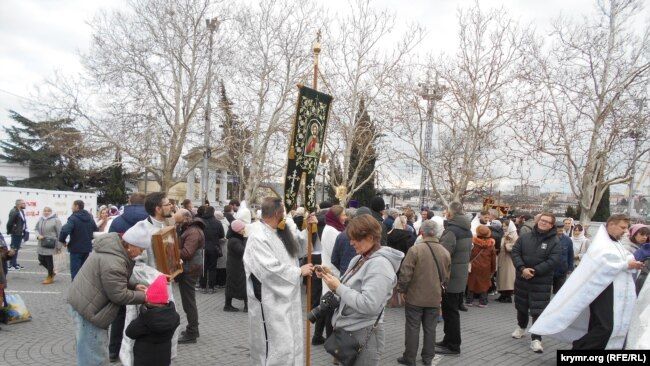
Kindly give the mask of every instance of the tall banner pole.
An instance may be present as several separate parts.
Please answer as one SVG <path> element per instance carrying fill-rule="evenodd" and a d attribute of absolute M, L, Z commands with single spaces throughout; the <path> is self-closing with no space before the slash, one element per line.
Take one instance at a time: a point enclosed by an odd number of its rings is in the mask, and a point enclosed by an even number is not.
<path fill-rule="evenodd" d="M 317 33 L 317 39 L 313 46 L 314 60 L 314 64 L 313 81 L 312 85 L 313 89 L 317 91 L 318 79 L 319 54 L 321 50 L 320 43 L 321 32 L 320 29 Z M 307 263 L 312 264 L 313 239 L 313 234 L 318 231 L 316 224 L 307 224 Z M 306 319 L 306 356 L 305 361 L 307 366 L 311 366 L 311 322 Z M 310 277 L 307 283 L 307 297 L 306 302 L 307 312 L 311 311 L 312 305 L 312 280 Z M 302 197 L 308 197 L 305 193 Z"/>

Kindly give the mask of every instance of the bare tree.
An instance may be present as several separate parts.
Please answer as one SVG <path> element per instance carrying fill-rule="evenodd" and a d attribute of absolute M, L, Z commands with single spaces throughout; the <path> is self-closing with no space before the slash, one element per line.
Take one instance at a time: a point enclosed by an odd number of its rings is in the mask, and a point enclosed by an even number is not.
<path fill-rule="evenodd" d="M 354 0 L 349 3 L 349 11 L 336 17 L 336 22 L 325 38 L 322 71 L 326 91 L 330 92 L 335 98 L 331 112 L 327 136 L 326 149 L 330 158 L 331 172 L 340 172 L 340 174 L 332 174 L 330 184 L 334 186 L 346 186 L 348 195 L 342 199 L 342 204 L 346 203 L 354 193 L 375 177 L 376 171 L 368 175 L 362 173 L 367 162 L 376 159 L 376 170 L 387 161 L 380 156 L 386 153 L 387 149 L 376 148 L 372 144 L 382 144 L 381 138 L 387 128 L 378 122 L 372 132 L 363 131 L 374 135 L 360 140 L 356 134 L 361 133 L 355 125 L 359 117 L 369 111 L 375 121 L 387 120 L 389 109 L 386 101 L 391 92 L 392 79 L 425 36 L 423 29 L 417 25 L 408 25 L 392 48 L 382 48 L 382 43 L 388 42 L 395 27 L 396 16 L 385 10 L 372 9 L 369 0 Z M 357 155 L 351 165 L 353 150 Z M 364 105 L 363 111 L 358 107 Z M 363 99 L 365 103 L 359 103 Z"/>
<path fill-rule="evenodd" d="M 183 153 L 194 143 L 199 144 L 198 134 L 208 86 L 215 81 L 205 79 L 209 59 L 207 49 L 209 33 L 204 20 L 214 15 L 214 7 L 209 0 L 171 1 L 149 0 L 131 0 L 127 10 L 99 13 L 90 24 L 93 30 L 92 44 L 89 52 L 81 56 L 86 72 L 80 84 L 62 77 L 48 82 L 54 98 L 49 107 L 50 112 L 68 113 L 82 122 L 82 128 L 99 143 L 116 146 L 124 153 L 127 161 L 150 173 L 165 191 L 183 179 L 193 167 L 180 161 Z"/>
<path fill-rule="evenodd" d="M 519 50 L 528 38 L 528 32 L 517 25 L 503 9 L 482 10 L 477 2 L 472 8 L 458 10 L 459 47 L 455 55 L 428 62 L 426 81 L 428 86 L 423 90 L 417 86 L 417 79 L 424 79 L 417 69 L 402 78 L 400 87 L 395 97 L 394 118 L 399 120 L 395 136 L 410 148 L 402 151 L 403 156 L 422 165 L 429 176 L 432 191 L 446 204 L 450 201 L 461 200 L 473 191 L 486 188 L 509 174 L 506 164 L 502 164 L 501 148 L 507 140 L 506 126 L 514 122 L 521 114 L 525 105 L 518 98 L 515 90 L 519 82 L 518 69 L 523 57 Z M 431 117 L 435 123 L 434 141 L 430 157 L 425 153 L 425 132 L 427 121 Z M 438 99 L 434 115 L 429 115 L 432 106 L 423 107 L 422 96 Z M 434 95 L 434 89 L 439 95 Z"/>
<path fill-rule="evenodd" d="M 259 186 L 266 180 L 280 176 L 286 160 L 287 143 L 291 128 L 290 119 L 295 110 L 296 84 L 307 81 L 311 64 L 310 46 L 321 21 L 322 11 L 311 2 L 287 0 L 263 0 L 250 7 L 243 8 L 238 14 L 235 33 L 238 37 L 237 49 L 234 53 L 233 70 L 229 78 L 224 80 L 234 103 L 233 107 L 240 117 L 243 127 L 251 131 L 250 138 L 249 173 L 246 178 L 244 198 L 255 201 Z"/>
<path fill-rule="evenodd" d="M 536 157 L 539 164 L 561 172 L 567 177 L 570 188 L 578 199 L 581 212 L 580 222 L 586 223 L 590 221 L 606 189 L 610 186 L 630 181 L 633 165 L 650 150 L 649 140 L 650 120 L 642 112 L 639 101 L 647 93 L 647 84 L 650 73 L 650 27 L 645 26 L 640 34 L 632 28 L 637 14 L 641 14 L 642 2 L 631 0 L 613 0 L 598 2 L 598 14 L 594 21 L 586 20 L 575 22 L 560 18 L 554 23 L 551 43 L 546 45 L 539 41 L 530 47 L 527 75 L 530 84 L 527 93 L 536 102 L 535 107 L 515 130 L 518 141 L 527 143 L 531 156 Z"/>

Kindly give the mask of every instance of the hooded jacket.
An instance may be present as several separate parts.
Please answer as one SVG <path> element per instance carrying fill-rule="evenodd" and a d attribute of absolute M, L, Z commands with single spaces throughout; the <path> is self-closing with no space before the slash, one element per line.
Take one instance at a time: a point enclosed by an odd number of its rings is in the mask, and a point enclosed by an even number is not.
<path fill-rule="evenodd" d="M 223 256 L 223 253 L 219 242 L 225 238 L 224 229 L 222 223 L 216 219 L 213 207 L 207 207 L 201 218 L 205 227 L 203 231 L 205 238 L 205 265 L 207 269 L 214 269 L 217 265 L 217 259 Z"/>
<path fill-rule="evenodd" d="M 451 273 L 449 282 L 447 288 L 447 293 L 462 293 L 465 289 L 468 277 L 468 265 L 472 248 L 472 236 L 470 219 L 463 215 L 457 215 L 452 218 L 445 221 L 444 225 L 445 229 L 440 239 L 440 243 L 449 251 L 451 258 Z"/>
<path fill-rule="evenodd" d="M 140 313 L 138 317 L 129 324 L 125 331 L 126 336 L 136 341 L 133 348 L 134 358 L 133 366 L 170 365 L 171 357 L 172 338 L 176 329 L 180 323 L 180 317 L 176 310 L 173 302 L 169 302 L 166 306 L 149 308 L 144 305 L 140 307 Z"/>
<path fill-rule="evenodd" d="M 115 233 L 100 235 L 95 241 L 94 254 L 88 258 L 80 270 L 69 288 L 67 300 L 71 307 L 80 314 L 83 318 L 99 328 L 107 329 L 116 316 L 121 305 L 140 304 L 145 303 L 145 292 L 131 290 L 128 283 L 135 263 L 128 255 L 121 243 L 119 236 Z"/>
<path fill-rule="evenodd" d="M 75 212 L 69 217 L 66 224 L 62 228 L 59 237 L 59 241 L 66 242 L 67 237 L 70 236 L 70 239 L 68 243 L 68 251 L 72 253 L 90 253 L 92 250 L 93 233 L 99 230 L 92 216 L 84 209 Z"/>
<path fill-rule="evenodd" d="M 109 232 L 124 233 L 138 222 L 147 219 L 148 215 L 143 204 L 136 204 L 134 205 L 128 205 L 124 207 L 124 212 L 118 216 L 113 219 L 109 228 Z"/>
<path fill-rule="evenodd" d="M 347 331 L 353 331 L 372 326 L 392 294 L 393 288 L 397 282 L 396 273 L 404 256 L 401 252 L 388 247 L 382 247 L 371 255 L 352 276 L 348 275 L 361 258 L 360 254 L 353 258 L 349 265 L 348 270 L 342 278 L 342 282 L 336 290 L 336 295 L 340 296 L 340 305 L 333 317 L 332 324 Z M 383 323 L 383 314 L 379 322 Z"/>

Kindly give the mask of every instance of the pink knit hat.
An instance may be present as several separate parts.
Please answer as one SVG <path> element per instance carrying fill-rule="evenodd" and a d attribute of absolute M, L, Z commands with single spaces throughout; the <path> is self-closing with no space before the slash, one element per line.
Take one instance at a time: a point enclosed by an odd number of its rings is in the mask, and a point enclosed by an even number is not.
<path fill-rule="evenodd" d="M 148 288 L 146 292 L 146 302 L 152 304 L 167 304 L 169 301 L 168 289 L 167 286 L 168 284 L 166 276 L 160 274 L 156 279 Z"/>
<path fill-rule="evenodd" d="M 236 232 L 241 234 L 241 232 L 245 229 L 246 225 L 244 221 L 240 220 L 234 220 L 231 224 L 231 226 L 232 230 Z"/>
<path fill-rule="evenodd" d="M 633 238 L 640 229 L 644 227 L 648 227 L 647 225 L 641 224 L 635 224 L 631 226 L 629 230 L 629 238 Z M 644 243 L 640 243 L 638 244 L 642 244 Z"/>

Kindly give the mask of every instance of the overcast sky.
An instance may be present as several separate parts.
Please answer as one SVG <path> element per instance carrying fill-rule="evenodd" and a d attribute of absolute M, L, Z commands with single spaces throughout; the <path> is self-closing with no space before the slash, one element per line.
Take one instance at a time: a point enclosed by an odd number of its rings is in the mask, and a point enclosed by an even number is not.
<path fill-rule="evenodd" d="M 55 71 L 72 74 L 81 69 L 78 54 L 86 51 L 90 42 L 90 30 L 87 23 L 99 9 L 124 6 L 125 0 L 0 0 L 0 110 L 0 125 L 6 125 L 8 119 L 6 110 L 13 109 L 30 116 L 23 106 L 26 99 L 34 96 L 34 89 Z M 423 54 L 443 52 L 453 53 L 456 45 L 456 15 L 458 7 L 468 7 L 474 3 L 470 0 L 376 0 L 372 3 L 379 7 L 386 7 L 395 11 L 401 22 L 415 21 L 426 27 L 428 36 L 422 47 Z M 588 0 L 480 0 L 481 6 L 485 8 L 502 6 L 510 12 L 511 16 L 523 23 L 532 24 L 543 34 L 553 19 L 562 14 L 573 17 L 593 15 L 595 1 Z M 330 0 L 322 2 L 334 11 L 344 11 L 348 5 L 346 0 Z M 328 40 L 323 40 L 325 53 Z"/>

